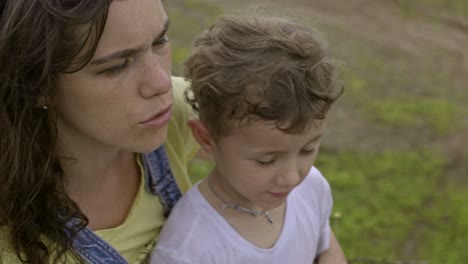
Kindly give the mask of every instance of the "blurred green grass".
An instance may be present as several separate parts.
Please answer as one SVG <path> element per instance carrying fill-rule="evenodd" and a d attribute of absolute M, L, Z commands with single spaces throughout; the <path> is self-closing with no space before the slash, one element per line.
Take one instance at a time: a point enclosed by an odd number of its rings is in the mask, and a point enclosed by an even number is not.
<path fill-rule="evenodd" d="M 445 158 L 430 151 L 420 151 L 409 150 L 405 151 L 376 153 L 332 153 L 322 152 L 319 156 L 316 165 L 326 175 L 334 189 L 335 210 L 343 215 L 338 225 L 338 236 L 348 256 L 383 257 L 397 259 L 401 258 L 406 246 L 415 248 L 415 257 L 435 263 L 464 263 L 468 258 L 466 244 L 462 242 L 466 238 L 468 227 L 468 207 L 463 201 L 468 201 L 468 195 L 461 186 L 453 185 L 445 186 L 441 184 L 444 170 L 448 163 Z M 447 262 L 448 256 L 453 259 Z"/>
<path fill-rule="evenodd" d="M 468 263 L 468 186 L 466 166 L 468 162 L 468 153 L 463 154 L 454 161 L 455 154 L 448 156 L 451 150 L 446 142 L 467 129 L 466 118 L 468 114 L 466 85 L 441 65 L 450 58 L 443 52 L 433 54 L 434 60 L 430 63 L 414 60 L 403 51 L 368 41 L 330 25 L 318 25 L 326 34 L 335 50 L 337 58 L 345 62 L 343 69 L 346 91 L 336 107 L 342 111 L 353 111 L 360 115 L 355 117 L 364 126 L 376 126 L 393 132 L 392 137 L 381 139 L 385 144 L 375 145 L 372 149 L 360 147 L 362 142 L 357 142 L 351 148 L 333 144 L 333 138 L 327 141 L 318 157 L 316 165 L 328 179 L 333 189 L 335 206 L 332 225 L 347 256 L 351 259 L 363 257 L 400 260 L 421 260 L 431 264 L 457 264 Z M 173 71 L 176 76 L 183 73 L 182 62 L 190 53 L 194 37 L 207 27 L 224 10 L 213 1 L 191 0 L 175 0 L 166 2 L 167 10 L 172 21 L 170 35 L 173 47 Z M 428 0 L 411 1 L 400 0 L 401 11 L 412 16 L 422 4 L 430 10 L 442 10 L 448 14 L 459 14 L 468 16 L 468 1 Z M 207 174 L 212 164 L 195 160 L 190 167 L 193 182 L 200 180 Z M 330 129 L 348 129 L 335 123 Z M 406 147 L 394 147 L 398 141 L 405 143 Z M 407 137 L 406 133 L 415 134 L 416 138 Z M 368 138 L 380 136 L 368 134 Z"/>
<path fill-rule="evenodd" d="M 464 0 L 405 0 L 397 0 L 397 1 L 405 11 L 412 13 L 417 12 L 421 5 L 425 6 L 429 6 L 445 14 L 450 15 L 455 14 L 459 15 L 468 16 L 468 1 Z"/>

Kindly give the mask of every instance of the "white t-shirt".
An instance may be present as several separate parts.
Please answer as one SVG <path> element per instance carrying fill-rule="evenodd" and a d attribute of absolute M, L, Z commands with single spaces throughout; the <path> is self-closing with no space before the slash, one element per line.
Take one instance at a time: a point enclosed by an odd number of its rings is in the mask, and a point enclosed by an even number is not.
<path fill-rule="evenodd" d="M 329 184 L 315 167 L 312 167 L 304 181 L 289 194 L 286 201 L 286 212 L 282 231 L 274 247 L 266 249 L 257 247 L 246 240 L 233 229 L 204 198 L 197 188 L 198 184 L 191 188 L 187 193 L 175 206 L 161 233 L 159 242 L 152 254 L 151 264 L 227 264 L 254 263 L 283 264 L 287 263 L 302 264 L 311 264 L 314 258 L 329 247 L 329 236 L 330 232 L 329 221 L 333 203 Z"/>

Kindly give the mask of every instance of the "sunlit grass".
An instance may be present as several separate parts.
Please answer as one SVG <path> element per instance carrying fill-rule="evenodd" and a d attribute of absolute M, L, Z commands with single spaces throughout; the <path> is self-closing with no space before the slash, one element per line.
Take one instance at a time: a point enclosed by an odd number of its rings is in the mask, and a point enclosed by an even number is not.
<path fill-rule="evenodd" d="M 420 217 L 420 212 L 424 209 L 426 200 L 437 188 L 437 180 L 440 176 L 444 163 L 443 159 L 430 153 L 409 152 L 367 153 L 320 153 L 316 165 L 330 182 L 334 191 L 335 211 L 339 211 L 342 216 L 340 223 L 338 237 L 344 245 L 348 256 L 355 257 L 361 256 L 395 258 L 400 257 L 401 249 L 414 226 Z"/>
<path fill-rule="evenodd" d="M 453 132 L 457 129 L 459 116 L 456 105 L 443 98 L 416 98 L 406 97 L 404 98 L 375 100 L 364 106 L 370 116 L 376 120 L 395 126 L 420 127 L 424 125 L 428 125 L 432 129 L 438 134 L 444 135 Z"/>
<path fill-rule="evenodd" d="M 446 15 L 450 15 L 454 13 L 458 15 L 464 16 L 468 17 L 468 1 L 464 0 L 406 0 L 396 0 L 404 10 L 409 13 L 417 13 L 418 9 L 421 5 L 425 5 L 444 13 Z"/>
<path fill-rule="evenodd" d="M 468 207 L 466 203 L 468 200 L 468 184 L 463 184 L 452 182 L 442 185 L 434 195 L 434 205 L 425 210 L 423 222 L 425 232 L 422 233 L 419 238 L 420 247 L 418 249 L 418 254 L 432 260 L 432 263 L 465 263 L 468 259 L 467 241 L 468 237 Z"/>
<path fill-rule="evenodd" d="M 180 76 L 183 75 L 182 63 L 188 58 L 196 36 L 200 34 L 204 30 L 214 21 L 216 17 L 222 13 L 221 9 L 214 5 L 202 0 L 182 0 L 175 2 L 167 1 L 166 4 L 168 15 L 171 20 L 171 27 L 169 33 L 169 37 L 171 41 L 173 57 L 172 56 L 173 73 Z"/>

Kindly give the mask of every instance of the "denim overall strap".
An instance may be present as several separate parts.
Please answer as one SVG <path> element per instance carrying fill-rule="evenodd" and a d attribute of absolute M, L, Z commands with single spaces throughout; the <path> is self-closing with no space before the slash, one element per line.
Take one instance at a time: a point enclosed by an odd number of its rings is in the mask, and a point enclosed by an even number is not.
<path fill-rule="evenodd" d="M 182 196 L 182 195 L 177 185 L 171 169 L 169 163 L 164 147 L 163 145 L 154 151 L 142 156 L 144 166 L 146 187 L 148 191 L 155 195 L 159 195 L 160 199 L 165 211 L 165 216 L 168 216 L 174 205 Z"/>
<path fill-rule="evenodd" d="M 128 264 L 128 262 L 120 255 L 118 251 L 105 241 L 96 235 L 93 231 L 88 228 L 83 228 L 75 237 L 73 243 L 73 247 L 76 251 L 87 263 L 92 264 Z M 72 229 L 72 226 L 76 220 L 72 220 L 67 223 L 68 227 Z"/>

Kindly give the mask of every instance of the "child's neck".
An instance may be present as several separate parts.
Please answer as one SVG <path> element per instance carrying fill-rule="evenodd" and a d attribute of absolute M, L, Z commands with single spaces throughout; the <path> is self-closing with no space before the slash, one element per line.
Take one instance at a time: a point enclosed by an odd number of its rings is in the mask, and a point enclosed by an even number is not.
<path fill-rule="evenodd" d="M 207 201 L 226 221 L 240 236 L 254 245 L 261 248 L 270 248 L 274 246 L 280 235 L 283 228 L 286 209 L 286 203 L 284 203 L 280 206 L 271 210 L 268 210 L 268 215 L 273 220 L 273 224 L 269 222 L 265 215 L 260 215 L 256 216 L 252 214 L 240 211 L 227 207 L 223 211 L 222 206 L 224 202 L 213 192 L 206 179 L 197 187 Z M 226 199 L 222 190 L 216 189 L 217 194 L 226 202 L 235 204 L 235 202 Z M 254 210 L 260 210 L 257 208 L 248 208 Z M 243 206 L 240 203 L 239 206 Z"/>

